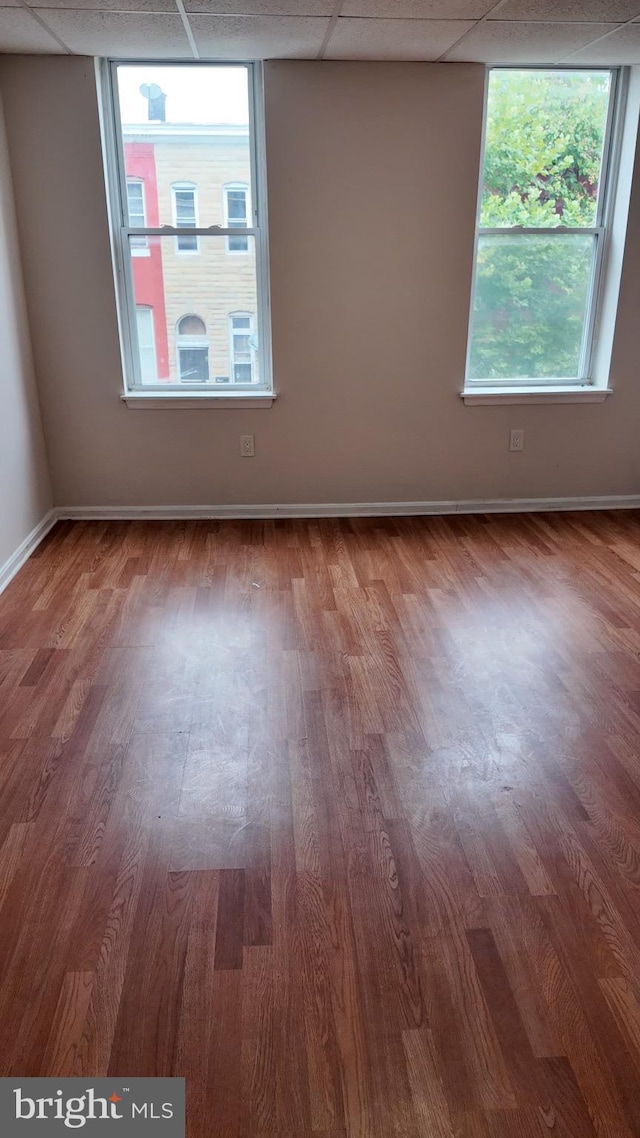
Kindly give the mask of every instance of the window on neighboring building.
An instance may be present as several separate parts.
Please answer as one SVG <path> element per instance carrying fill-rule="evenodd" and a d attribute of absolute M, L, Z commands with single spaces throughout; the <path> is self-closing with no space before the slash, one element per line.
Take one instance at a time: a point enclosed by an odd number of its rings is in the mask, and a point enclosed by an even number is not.
<path fill-rule="evenodd" d="M 224 186 L 225 217 L 225 226 L 230 229 L 245 229 L 249 225 L 248 210 L 248 185 L 238 183 Z M 248 238 L 244 235 L 234 236 L 227 237 L 226 246 L 227 252 L 238 253 L 247 253 L 249 248 Z"/>
<path fill-rule="evenodd" d="M 148 359 L 142 360 L 143 334 L 136 335 L 137 307 L 148 307 L 152 298 L 157 365 L 162 374 L 155 383 L 163 398 L 203 395 L 229 397 L 228 384 L 253 396 L 271 393 L 267 236 L 265 207 L 260 64 L 165 63 L 102 63 L 105 100 L 111 100 L 111 121 L 105 115 L 106 163 L 109 179 L 115 269 L 127 393 L 150 392 Z M 135 257 L 141 235 L 147 240 L 147 258 L 143 263 Z M 142 193 L 126 184 L 143 182 Z"/>
<path fill-rule="evenodd" d="M 205 322 L 197 315 L 189 314 L 181 318 L 177 327 L 177 343 L 178 371 L 181 383 L 205 383 L 209 381 L 209 347 Z"/>
<path fill-rule="evenodd" d="M 177 229 L 196 229 L 198 224 L 197 215 L 196 186 L 184 183 L 172 185 L 174 224 Z M 176 237 L 176 250 L 181 253 L 197 253 L 199 249 L 198 236 L 182 235 Z"/>
<path fill-rule="evenodd" d="M 249 384 L 254 382 L 254 361 L 256 346 L 253 331 L 253 316 L 249 313 L 236 313 L 230 315 L 230 338 L 231 372 L 232 382 L 238 384 Z"/>
<path fill-rule="evenodd" d="M 127 202 L 129 223 L 132 228 L 146 228 L 144 185 L 142 179 L 127 177 Z M 145 253 L 148 248 L 146 236 L 131 236 L 131 250 L 139 255 Z"/>
<path fill-rule="evenodd" d="M 144 306 L 136 306 L 136 325 L 140 366 L 141 383 L 146 384 L 155 384 L 157 380 L 157 368 L 154 321 L 152 308 Z"/>
<path fill-rule="evenodd" d="M 473 295 L 465 391 L 488 387 L 505 389 L 530 385 L 547 386 L 584 385 L 591 382 L 590 357 L 597 316 L 596 304 L 605 243 L 611 169 L 612 129 L 617 77 L 615 69 L 494 69 L 489 72 Z"/>

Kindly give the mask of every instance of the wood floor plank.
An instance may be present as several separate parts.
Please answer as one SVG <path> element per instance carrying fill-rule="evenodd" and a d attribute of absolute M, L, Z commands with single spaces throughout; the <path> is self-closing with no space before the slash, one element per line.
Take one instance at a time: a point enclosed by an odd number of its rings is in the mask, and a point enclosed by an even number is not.
<path fill-rule="evenodd" d="M 242 969 L 243 964 L 243 951 L 245 896 L 245 871 L 241 869 L 223 869 L 220 871 L 214 964 L 216 970 Z"/>
<path fill-rule="evenodd" d="M 52 1021 L 50 1034 L 41 1065 L 43 1074 L 50 1074 L 56 1077 L 71 1077 L 81 1073 L 77 1065 L 77 1057 L 92 991 L 94 972 L 71 972 L 66 974 L 60 993 L 57 1007 Z"/>

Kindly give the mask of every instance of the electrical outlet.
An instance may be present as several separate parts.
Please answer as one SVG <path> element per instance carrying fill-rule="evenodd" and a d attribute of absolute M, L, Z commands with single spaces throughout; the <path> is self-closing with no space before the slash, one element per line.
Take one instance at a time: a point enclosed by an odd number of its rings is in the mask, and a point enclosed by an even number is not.
<path fill-rule="evenodd" d="M 509 436 L 509 450 L 513 452 L 520 452 L 524 450 L 524 429 L 511 429 Z"/>
<path fill-rule="evenodd" d="M 240 436 L 240 453 L 242 457 L 251 457 L 255 456 L 255 448 L 254 435 L 250 434 Z"/>

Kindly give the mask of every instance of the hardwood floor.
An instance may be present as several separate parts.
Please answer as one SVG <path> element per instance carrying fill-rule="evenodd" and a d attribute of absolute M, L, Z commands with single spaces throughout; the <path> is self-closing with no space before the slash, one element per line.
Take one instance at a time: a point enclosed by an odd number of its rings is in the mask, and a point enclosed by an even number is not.
<path fill-rule="evenodd" d="M 57 526 L 0 600 L 0 1075 L 186 1075 L 189 1138 L 550 1138 L 632 1138 L 640 1128 L 640 514 L 612 514 L 216 523 L 64 523 Z"/>

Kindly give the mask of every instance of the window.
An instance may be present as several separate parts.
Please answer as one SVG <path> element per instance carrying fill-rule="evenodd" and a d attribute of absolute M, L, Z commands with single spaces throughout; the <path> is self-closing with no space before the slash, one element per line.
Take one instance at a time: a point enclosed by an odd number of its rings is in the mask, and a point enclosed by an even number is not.
<path fill-rule="evenodd" d="M 153 312 L 150 307 L 136 306 L 136 324 L 140 365 L 141 380 L 143 384 L 155 384 L 157 377 L 157 368 Z"/>
<path fill-rule="evenodd" d="M 580 386 L 590 383 L 590 357 L 596 318 L 596 302 L 605 241 L 611 164 L 610 157 L 617 73 L 610 69 L 562 70 L 490 69 L 484 139 L 484 153 L 476 247 L 475 272 L 465 392 L 489 387 L 502 390 L 535 386 Z"/>
<path fill-rule="evenodd" d="M 144 192 L 144 186 L 141 179 L 127 178 L 127 202 L 129 223 L 132 228 L 145 228 L 146 224 Z M 145 255 L 148 249 L 146 236 L 132 236 L 131 241 L 132 255 Z"/>
<path fill-rule="evenodd" d="M 235 313 L 230 316 L 230 339 L 231 375 L 233 383 L 249 384 L 254 382 L 254 357 L 256 349 L 255 339 L 253 333 L 253 319 L 250 313 Z"/>
<path fill-rule="evenodd" d="M 245 229 L 248 225 L 248 186 L 240 184 L 226 185 L 224 189 L 225 205 L 225 226 L 230 229 Z M 226 241 L 226 250 L 230 253 L 248 253 L 248 237 L 243 236 L 229 236 Z"/>
<path fill-rule="evenodd" d="M 178 322 L 177 331 L 178 372 L 181 383 L 207 383 L 209 379 L 209 348 L 205 323 L 199 316 L 190 314 L 185 316 Z"/>
<path fill-rule="evenodd" d="M 192 185 L 182 184 L 174 184 L 172 187 L 174 224 L 177 229 L 197 229 L 196 187 Z M 198 236 L 181 235 L 176 238 L 176 251 L 182 253 L 195 253 L 199 252 Z"/>
<path fill-rule="evenodd" d="M 260 64 L 218 63 L 103 63 L 105 142 L 118 305 L 123 348 L 126 394 L 175 396 L 178 404 L 200 396 L 230 398 L 247 389 L 247 397 L 271 396 L 267 239 L 265 208 Z M 154 327 L 158 376 L 152 384 L 148 327 Z M 147 256 L 143 262 L 136 253 L 138 238 L 146 238 Z M 138 317 L 137 309 L 153 309 L 152 317 Z M 144 335 L 137 321 L 146 320 Z"/>

